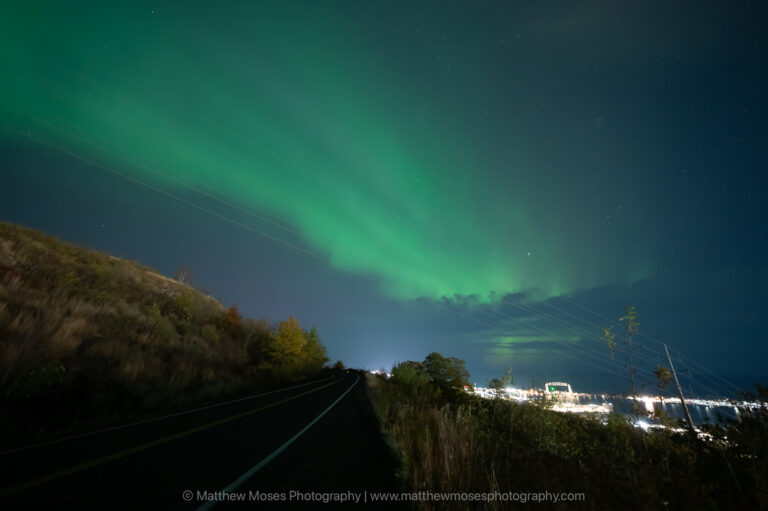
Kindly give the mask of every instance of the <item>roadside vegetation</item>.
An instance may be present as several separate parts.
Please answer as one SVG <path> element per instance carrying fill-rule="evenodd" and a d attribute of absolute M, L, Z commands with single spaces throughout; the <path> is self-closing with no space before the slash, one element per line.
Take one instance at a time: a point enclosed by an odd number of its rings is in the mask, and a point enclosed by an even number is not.
<path fill-rule="evenodd" d="M 178 407 L 312 376 L 321 371 L 328 360 L 316 329 L 304 330 L 294 317 L 273 325 L 263 320 L 242 317 L 237 306 L 225 307 L 214 299 L 181 282 L 163 276 L 139 264 L 68 244 L 43 233 L 0 222 L 0 438 L 4 444 L 126 415 Z"/>
<path fill-rule="evenodd" d="M 726 429 L 719 426 L 706 427 L 714 439 L 703 441 L 690 435 L 663 430 L 643 431 L 618 414 L 591 417 L 553 411 L 532 402 L 520 404 L 501 399 L 483 399 L 463 391 L 469 376 L 462 361 L 432 353 L 422 362 L 401 362 L 392 369 L 391 377 L 368 374 L 367 390 L 386 439 L 398 457 L 401 482 L 412 491 L 451 492 L 584 492 L 586 501 L 556 505 L 543 503 L 544 508 L 631 509 L 764 509 L 768 507 L 768 411 L 764 408 L 746 414 Z M 456 503 L 420 502 L 419 509 L 455 509 Z M 751 396 L 764 402 L 768 399 L 768 388 L 758 386 L 758 394 Z M 477 508 L 506 509 L 509 504 L 496 501 Z"/>

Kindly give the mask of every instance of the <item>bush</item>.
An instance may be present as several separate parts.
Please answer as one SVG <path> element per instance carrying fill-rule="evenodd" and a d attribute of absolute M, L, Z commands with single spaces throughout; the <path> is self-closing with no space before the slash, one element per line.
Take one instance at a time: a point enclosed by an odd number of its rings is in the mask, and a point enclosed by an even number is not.
<path fill-rule="evenodd" d="M 585 493 L 590 509 L 699 509 L 733 508 L 754 509 L 768 507 L 766 452 L 768 444 L 768 415 L 764 409 L 751 413 L 728 430 L 728 443 L 694 440 L 689 435 L 663 431 L 646 432 L 633 426 L 622 416 L 614 414 L 598 418 L 555 412 L 531 403 L 519 404 L 499 399 L 487 400 L 466 394 L 460 399 L 447 398 L 446 394 L 423 392 L 433 383 L 426 383 L 418 363 L 409 362 L 396 365 L 389 380 L 381 376 L 367 375 L 367 390 L 385 436 L 400 460 L 399 476 L 411 491 L 455 492 L 536 491 Z M 421 501 L 417 506 L 423 509 L 452 509 L 448 503 Z M 502 509 L 503 503 L 489 502 L 485 509 Z"/>
<path fill-rule="evenodd" d="M 221 332 L 232 340 L 242 340 L 244 336 L 244 329 L 242 317 L 241 318 L 237 304 L 226 309 L 219 319 L 218 325 Z"/>
<path fill-rule="evenodd" d="M 219 333 L 215 325 L 208 324 L 203 326 L 201 330 L 201 336 L 203 340 L 209 344 L 213 345 L 217 345 L 220 341 Z"/>
<path fill-rule="evenodd" d="M 136 263 L 73 246 L 38 232 L 0 222 L 0 396 L 4 397 L 0 411 L 0 443 L 12 443 L 76 426 L 78 422 L 99 420 L 165 408 L 173 408 L 204 399 L 209 400 L 236 392 L 278 385 L 320 369 L 325 351 L 315 330 L 312 334 L 311 350 L 303 352 L 306 361 L 314 361 L 297 367 L 295 371 L 274 371 L 284 361 L 267 356 L 273 333 L 265 321 L 244 319 L 236 306 L 225 308 L 215 300 Z"/>

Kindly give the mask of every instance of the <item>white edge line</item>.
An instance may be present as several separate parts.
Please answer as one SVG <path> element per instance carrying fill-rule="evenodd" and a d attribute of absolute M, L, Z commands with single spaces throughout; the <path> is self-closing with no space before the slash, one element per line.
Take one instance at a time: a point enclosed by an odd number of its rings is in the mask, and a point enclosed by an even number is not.
<path fill-rule="evenodd" d="M 20 447 L 0 452 L 0 456 L 12 453 L 31 449 L 48 445 L 107 432 L 142 424 L 153 422 L 169 418 L 192 413 L 247 400 L 301 387 L 308 385 L 325 381 L 334 377 L 334 376 L 297 385 L 286 387 L 267 392 L 235 399 L 210 405 L 189 410 L 186 410 L 165 415 L 124 424 L 66 437 Z"/>
<path fill-rule="evenodd" d="M 354 383 L 337 399 L 314 419 L 297 433 L 256 465 L 243 474 L 221 491 L 223 493 L 231 493 L 279 455 L 296 440 L 320 419 L 351 391 L 358 382 L 360 378 L 358 374 Z M 206 511 L 214 507 L 219 502 L 215 500 L 210 500 L 196 509 L 196 511 Z"/>

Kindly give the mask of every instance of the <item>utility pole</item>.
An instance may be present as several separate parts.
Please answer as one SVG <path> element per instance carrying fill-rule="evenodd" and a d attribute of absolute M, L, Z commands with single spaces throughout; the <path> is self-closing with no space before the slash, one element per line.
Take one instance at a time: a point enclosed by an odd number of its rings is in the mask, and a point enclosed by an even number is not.
<path fill-rule="evenodd" d="M 666 344 L 664 344 L 665 350 L 676 384 L 681 402 L 685 415 L 687 421 L 691 431 L 695 436 L 696 432 L 690 413 L 687 406 L 685 402 L 682 390 L 677 377 L 675 369 L 673 364 Z"/>

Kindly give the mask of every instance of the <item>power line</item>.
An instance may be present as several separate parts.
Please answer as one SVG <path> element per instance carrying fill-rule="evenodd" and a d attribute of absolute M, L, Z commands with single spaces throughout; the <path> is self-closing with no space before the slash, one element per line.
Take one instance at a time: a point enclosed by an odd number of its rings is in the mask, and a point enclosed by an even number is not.
<path fill-rule="evenodd" d="M 221 219 L 328 263 L 333 263 L 329 258 L 284 240 L 169 192 L 73 152 L 41 139 L 23 133 L 13 128 L 9 128 L 16 133 L 25 136 L 40 143 L 110 172 L 140 185 Z M 189 184 L 176 174 L 170 179 L 182 186 L 243 213 L 250 215 L 285 231 L 294 234 L 299 234 L 296 230 L 269 218 L 270 214 L 258 214 L 235 203 L 233 199 L 225 194 L 219 195 Z M 127 158 L 40 119 L 29 117 L 34 121 L 65 134 L 77 140 L 123 160 L 130 164 L 161 176 L 167 177 L 150 167 Z M 531 306 L 522 304 L 511 304 L 518 308 L 546 318 L 566 328 L 576 330 L 586 334 L 587 339 L 592 339 L 594 334 L 575 324 L 553 316 Z M 584 323 L 600 328 L 597 324 L 556 306 L 548 300 L 541 300 L 541 304 Z M 604 319 L 618 325 L 616 320 L 609 318 L 562 295 L 554 297 Z M 270 170 L 228 149 L 210 141 L 204 141 L 237 158 L 248 165 L 269 171 Z M 741 390 L 723 378 L 690 359 L 695 364 L 737 390 Z M 523 275 L 519 275 L 520 279 L 533 285 L 534 289 L 546 290 L 532 282 Z M 642 360 L 657 362 L 639 352 L 634 352 L 633 355 Z M 274 158 L 279 159 L 293 168 L 298 168 L 281 157 L 264 150 Z M 643 333 L 638 333 L 638 335 L 663 345 L 663 342 Z M 314 174 L 307 173 L 305 169 L 297 169 L 317 180 L 329 184 Z M 371 278 L 369 274 L 348 270 L 367 278 Z M 463 252 L 468 253 L 466 249 L 452 245 Z M 501 300 L 509 303 L 505 294 Z M 238 136 L 231 132 L 223 130 L 233 136 Z M 647 350 L 656 351 L 645 345 Z M 217 129 L 222 129 L 213 125 Z"/>
<path fill-rule="evenodd" d="M 608 354 L 600 352 L 590 347 L 586 346 L 581 346 L 575 349 L 583 350 L 590 353 L 594 357 L 599 357 L 599 358 L 611 361 L 611 365 L 615 364 L 615 360 L 611 358 Z M 494 311 L 495 314 L 503 315 L 508 319 L 514 321 L 517 319 L 507 314 L 503 313 L 499 311 Z M 548 336 L 557 337 L 554 335 L 549 332 L 537 327 L 539 331 L 544 333 Z M 534 326 L 526 325 L 530 328 Z M 642 370 L 637 367 L 636 370 Z M 646 369 L 642 369 L 644 371 Z"/>
<path fill-rule="evenodd" d="M 493 329 L 505 334 L 512 334 L 511 331 L 501 328 L 473 317 L 452 309 L 439 302 L 434 302 L 436 306 L 469 320 Z M 574 356 L 561 350 L 555 350 L 567 357 L 572 358 L 602 371 L 608 372 L 610 374 L 614 374 L 605 368 Z M 551 341 L 557 344 L 563 344 L 556 341 Z"/>
<path fill-rule="evenodd" d="M 595 338 L 596 336 L 596 332 L 592 332 L 578 326 L 574 325 L 552 315 L 535 309 L 534 307 L 517 303 L 506 302 L 521 310 L 527 311 L 548 318 L 552 321 L 566 328 L 572 329 L 585 335 L 587 339 L 594 339 L 598 342 Z M 641 359 L 645 359 L 647 361 L 656 362 L 641 353 L 633 351 L 633 356 L 637 356 Z"/>
<path fill-rule="evenodd" d="M 32 140 L 74 158 L 82 161 L 147 188 L 153 191 L 226 221 L 306 254 L 326 262 L 332 262 L 327 258 L 257 229 L 217 212 L 150 184 L 86 157 L 52 143 L 30 135 L 25 134 Z M 603 368 L 572 356 L 566 353 L 562 353 L 565 355 L 593 366 L 599 369 L 606 370 Z M 470 317 L 447 307 L 442 308 L 465 317 Z M 508 334 L 510 332 L 485 323 L 486 326 L 490 326 Z M 16 129 L 8 127 L 14 132 L 20 135 L 26 135 Z M 369 275 L 357 272 L 353 272 L 371 279 Z"/>

